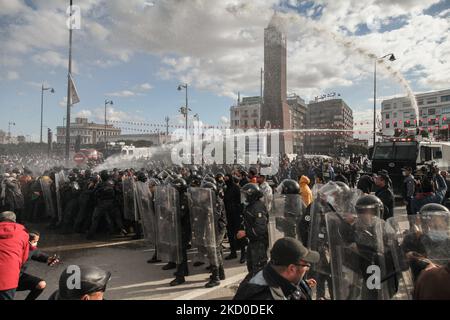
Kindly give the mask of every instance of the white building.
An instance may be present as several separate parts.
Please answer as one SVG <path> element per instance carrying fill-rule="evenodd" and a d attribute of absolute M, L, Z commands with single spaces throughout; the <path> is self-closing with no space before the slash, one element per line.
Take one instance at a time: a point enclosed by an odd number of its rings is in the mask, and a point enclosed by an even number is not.
<path fill-rule="evenodd" d="M 75 123 L 71 123 L 70 128 L 70 143 L 75 144 L 78 135 L 81 139 L 81 144 L 96 144 L 100 142 L 111 141 L 115 137 L 121 135 L 121 129 L 109 124 L 105 127 L 105 124 L 97 124 L 92 122 L 88 122 L 88 118 L 75 118 Z M 64 144 L 66 137 L 66 127 L 57 126 L 57 144 Z"/>
<path fill-rule="evenodd" d="M 450 121 L 450 89 L 419 94 L 416 95 L 416 99 L 419 110 L 419 122 L 418 127 L 436 134 L 440 131 L 443 135 L 443 130 L 447 130 L 447 138 Z M 394 135 L 396 129 L 407 130 L 411 131 L 416 127 L 415 116 L 415 112 L 408 97 L 401 97 L 382 101 L 382 134 L 388 136 Z"/>

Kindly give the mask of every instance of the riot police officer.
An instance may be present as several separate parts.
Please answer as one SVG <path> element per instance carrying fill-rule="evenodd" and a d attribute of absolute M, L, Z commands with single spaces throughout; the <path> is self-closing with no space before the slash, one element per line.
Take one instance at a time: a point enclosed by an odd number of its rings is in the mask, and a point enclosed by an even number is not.
<path fill-rule="evenodd" d="M 187 253 L 188 247 L 190 240 L 191 234 L 191 230 L 188 201 L 186 193 L 187 189 L 187 183 L 183 178 L 179 177 L 172 180 L 171 185 L 177 190 L 179 194 L 180 204 L 180 209 L 181 235 L 181 249 L 182 259 L 181 263 L 176 266 L 178 268 L 174 274 L 176 278 L 169 284 L 172 286 L 180 285 L 185 282 L 185 276 L 189 276 L 187 257 Z"/>
<path fill-rule="evenodd" d="M 241 228 L 238 232 L 236 238 L 238 239 L 246 238 L 248 242 L 247 251 L 247 268 L 249 273 L 248 278 L 254 275 L 263 268 L 267 261 L 268 237 L 268 225 L 269 215 L 263 202 L 259 200 L 264 196 L 257 184 L 248 183 L 243 187 L 241 191 L 245 200 Z"/>
<path fill-rule="evenodd" d="M 225 280 L 225 275 L 223 263 L 223 257 L 222 244 L 226 231 L 227 220 L 226 219 L 225 210 L 223 200 L 223 196 L 218 188 L 214 183 L 207 182 L 202 184 L 202 188 L 207 188 L 213 190 L 213 202 L 212 200 L 214 219 L 215 241 L 216 251 L 209 256 L 215 255 L 215 259 L 210 258 L 211 270 L 211 274 L 209 282 L 204 286 L 208 288 L 220 285 L 220 280 Z"/>
<path fill-rule="evenodd" d="M 92 239 L 96 232 L 101 219 L 105 217 L 110 224 L 110 228 L 111 234 L 115 228 L 111 224 L 110 217 L 112 217 L 116 226 L 120 229 L 122 234 L 127 234 L 123 227 L 122 221 L 120 215 L 120 213 L 117 207 L 115 190 L 113 181 L 110 178 L 108 171 L 105 170 L 100 173 L 100 177 L 102 181 L 97 185 L 94 191 L 94 196 L 96 204 L 94 211 L 90 228 L 87 237 L 88 239 Z"/>

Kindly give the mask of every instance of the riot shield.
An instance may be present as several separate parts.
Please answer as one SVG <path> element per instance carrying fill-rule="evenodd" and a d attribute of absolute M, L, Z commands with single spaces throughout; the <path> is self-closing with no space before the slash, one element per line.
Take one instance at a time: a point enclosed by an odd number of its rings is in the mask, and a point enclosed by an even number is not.
<path fill-rule="evenodd" d="M 122 180 L 123 193 L 124 209 L 124 219 L 131 221 L 137 221 L 139 220 L 136 209 L 134 200 L 135 188 L 135 182 L 134 177 L 126 176 L 124 176 Z"/>
<path fill-rule="evenodd" d="M 418 228 L 421 234 L 420 241 L 425 251 L 426 258 L 436 265 L 446 265 L 450 258 L 450 212 L 428 212 L 420 214 L 420 224 Z"/>
<path fill-rule="evenodd" d="M 66 182 L 66 178 L 64 172 L 65 171 L 61 171 L 57 173 L 55 173 L 55 188 L 56 200 L 57 208 L 58 222 L 60 223 L 63 219 L 62 214 L 63 216 L 63 206 L 62 202 L 63 200 L 61 196 L 61 191 L 63 187 L 63 186 Z"/>
<path fill-rule="evenodd" d="M 53 196 L 52 197 L 51 184 L 54 182 L 47 176 L 42 176 L 39 180 L 41 186 L 43 199 L 45 204 L 46 214 L 47 217 L 55 218 L 57 214 L 57 212 L 54 207 Z"/>
<path fill-rule="evenodd" d="M 213 194 L 212 190 L 207 188 L 188 188 L 188 198 L 192 235 L 192 241 L 191 239 L 192 246 L 197 248 L 200 256 L 206 256 L 212 265 L 218 266 L 218 262 L 216 240 L 214 212 L 215 204 L 215 194 Z"/>
<path fill-rule="evenodd" d="M 299 194 L 282 194 L 276 193 L 273 198 L 272 211 L 269 217 L 269 222 L 268 226 L 269 230 L 269 243 L 271 248 L 278 239 L 286 237 L 292 237 L 301 241 L 301 237 L 299 231 L 299 225 L 303 212 L 303 202 Z"/>
<path fill-rule="evenodd" d="M 384 231 L 385 227 L 384 220 L 372 215 L 359 215 L 355 217 L 346 217 L 334 212 L 325 216 L 328 237 L 333 297 L 334 300 L 386 300 L 392 298 L 397 289 L 396 284 L 396 277 L 391 276 L 393 268 L 387 266 L 386 260 L 390 253 L 385 247 L 386 238 Z"/>
<path fill-rule="evenodd" d="M 418 235 L 416 225 L 410 223 L 415 221 L 416 216 L 397 216 L 387 219 L 385 226 L 385 230 L 387 238 L 387 244 L 391 253 L 394 272 L 389 276 L 396 276 L 399 281 L 399 290 L 393 299 L 405 300 L 409 300 L 412 298 L 412 294 L 414 287 L 414 274 L 418 260 L 413 260 L 412 252 L 420 251 L 424 253 L 417 245 Z M 411 259 L 407 258 L 411 255 Z"/>
<path fill-rule="evenodd" d="M 134 192 L 135 200 L 135 206 L 142 223 L 144 236 L 151 244 L 156 245 L 157 233 L 156 222 L 156 218 L 153 205 L 153 197 L 150 191 L 148 183 L 137 181 L 135 184 L 135 194 Z"/>
<path fill-rule="evenodd" d="M 179 264 L 182 260 L 181 247 L 181 233 L 180 210 L 180 202 L 178 190 L 170 186 L 157 186 L 155 192 L 155 210 L 157 222 L 157 245 L 158 255 L 161 259 L 174 262 Z"/>

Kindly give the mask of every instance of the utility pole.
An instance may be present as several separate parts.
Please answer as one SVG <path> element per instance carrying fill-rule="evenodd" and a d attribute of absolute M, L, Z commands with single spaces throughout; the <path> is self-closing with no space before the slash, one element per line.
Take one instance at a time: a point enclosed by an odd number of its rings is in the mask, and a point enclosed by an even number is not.
<path fill-rule="evenodd" d="M 69 21 L 70 19 L 69 38 L 69 50 L 68 73 L 68 80 L 67 99 L 66 132 L 66 141 L 65 152 L 66 164 L 69 165 L 70 149 L 70 130 L 71 98 L 71 83 L 72 61 L 72 32 L 73 34 L 72 27 L 72 12 L 73 0 L 70 0 L 70 16 Z"/>
<path fill-rule="evenodd" d="M 168 141 L 169 129 L 169 123 L 170 119 L 167 115 L 165 118 L 166 126 L 166 142 Z"/>

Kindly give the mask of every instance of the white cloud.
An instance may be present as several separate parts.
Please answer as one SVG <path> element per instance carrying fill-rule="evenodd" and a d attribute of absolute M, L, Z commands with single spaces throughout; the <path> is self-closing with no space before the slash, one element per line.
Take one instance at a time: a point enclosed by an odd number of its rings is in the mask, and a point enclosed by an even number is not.
<path fill-rule="evenodd" d="M 10 81 L 19 79 L 19 75 L 18 72 L 12 71 L 8 71 L 6 76 L 7 80 L 11 80 Z"/>
<path fill-rule="evenodd" d="M 67 107 L 67 96 L 66 96 L 64 97 L 63 97 L 61 101 L 58 103 L 60 107 Z"/>
<path fill-rule="evenodd" d="M 136 94 L 133 92 L 128 90 L 124 90 L 122 91 L 107 93 L 106 92 L 106 96 L 121 97 L 123 98 L 135 96 Z"/>
<path fill-rule="evenodd" d="M 154 87 L 148 83 L 144 83 L 140 85 L 136 85 L 129 89 L 113 92 L 107 93 L 104 95 L 109 96 L 113 96 L 118 97 L 125 98 L 144 95 L 144 92 L 150 91 Z"/>
<path fill-rule="evenodd" d="M 101 1 L 89 0 L 81 3 L 83 16 L 82 29 L 74 32 L 74 52 L 81 69 L 83 65 L 109 67 L 128 61 L 137 53 L 158 56 L 163 64 L 158 74 L 165 79 L 175 79 L 222 96 L 236 98 L 236 92 L 259 92 L 259 70 L 263 65 L 263 53 L 264 30 L 273 13 L 273 5 L 279 4 L 279 0 L 210 0 L 182 1 L 172 0 L 160 1 L 147 5 L 141 0 L 121 1 L 117 0 Z M 440 0 L 350 0 L 346 1 L 316 0 L 314 5 L 306 15 L 310 17 L 322 9 L 322 15 L 315 25 L 309 17 L 299 17 L 298 12 L 291 12 L 287 15 L 288 57 L 288 90 L 307 98 L 337 87 L 353 85 L 372 76 L 373 62 L 366 52 L 382 55 L 394 51 L 398 59 L 391 66 L 406 75 L 416 90 L 428 90 L 446 87 L 450 81 L 450 45 L 448 9 L 433 17 L 422 12 Z M 65 52 L 67 45 L 67 30 L 65 26 L 65 3 L 55 0 L 39 2 L 37 11 L 21 7 L 10 11 L 22 10 L 21 20 L 7 25 L 4 32 L 0 34 L 0 41 L 6 44 L 0 56 L 0 67 L 10 61 L 5 57 L 14 57 L 19 60 L 31 54 L 35 62 L 53 66 L 67 68 Z M 151 89 L 150 83 L 128 88 L 123 88 L 108 95 L 119 97 L 133 97 Z M 330 31 L 345 35 L 355 44 L 349 48 L 343 41 L 333 39 Z M 354 34 L 364 24 L 373 32 L 363 35 Z M 393 31 L 381 32 L 384 26 L 402 21 Z M 393 79 L 380 68 L 380 78 Z"/>
<path fill-rule="evenodd" d="M 15 15 L 24 11 L 27 10 L 27 6 L 20 0 L 0 0 L 0 6 L 1 10 L 0 12 L 0 16 L 5 15 Z"/>

